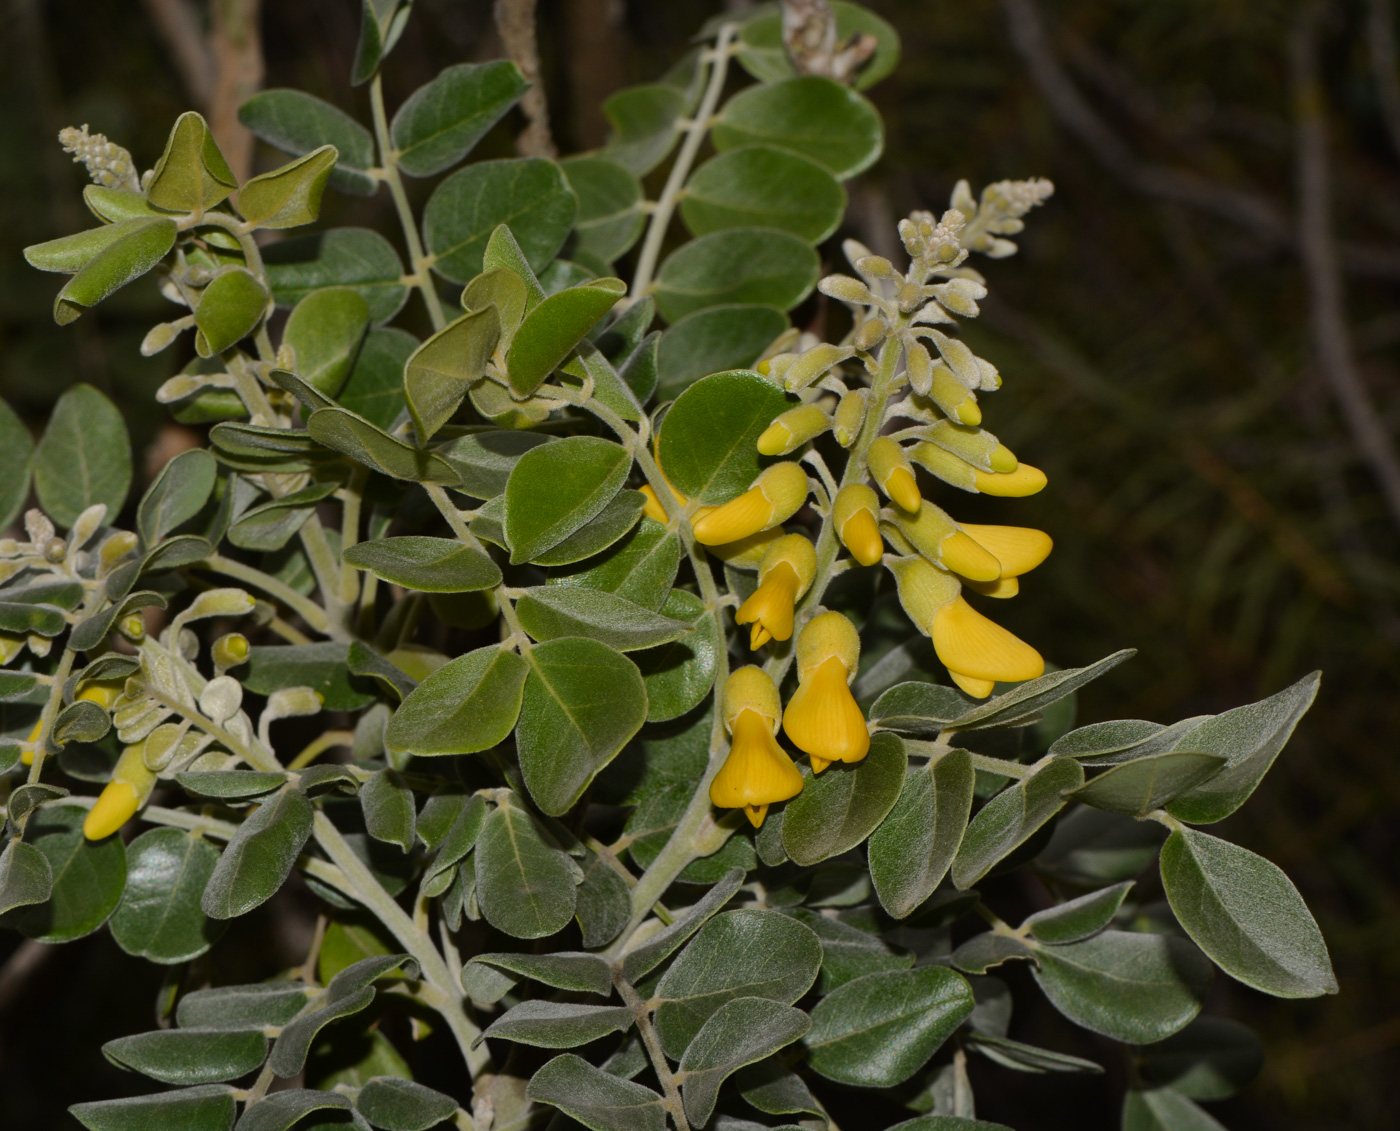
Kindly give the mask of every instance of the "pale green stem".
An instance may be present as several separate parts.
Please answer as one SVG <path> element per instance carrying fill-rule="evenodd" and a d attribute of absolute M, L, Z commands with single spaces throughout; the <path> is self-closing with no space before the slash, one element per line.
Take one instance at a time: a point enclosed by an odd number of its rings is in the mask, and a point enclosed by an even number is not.
<path fill-rule="evenodd" d="M 615 986 L 627 1007 L 632 1010 L 639 1033 L 664 1092 L 665 1098 L 664 1105 L 670 1114 L 678 1131 L 690 1131 L 690 1126 L 686 1117 L 678 1084 L 661 1046 L 646 1004 L 632 985 L 615 969 L 613 978 Z"/>
<path fill-rule="evenodd" d="M 191 568 L 205 569 L 238 580 L 273 597 L 301 616 L 312 629 L 329 635 L 330 625 L 326 611 L 319 605 L 276 578 L 248 565 L 214 553 L 198 562 Z"/>
<path fill-rule="evenodd" d="M 326 605 L 327 621 L 326 634 L 337 640 L 349 640 L 353 638 L 349 623 L 349 605 L 343 599 L 341 593 L 341 564 L 332 550 L 319 517 L 314 512 L 300 528 L 299 537 L 317 580 L 317 584 Z"/>
<path fill-rule="evenodd" d="M 39 782 L 46 757 L 47 740 L 62 703 L 63 690 L 77 654 L 72 648 L 65 648 L 53 677 L 48 698 L 41 713 L 39 735 L 33 751 L 33 760 L 29 769 L 28 782 L 34 784 Z"/>
<path fill-rule="evenodd" d="M 288 771 L 297 771 L 309 765 L 324 751 L 337 746 L 352 747 L 354 740 L 354 732 L 343 730 L 327 730 L 302 749 L 287 766 Z"/>
<path fill-rule="evenodd" d="M 370 92 L 372 112 L 383 177 L 389 188 L 402 228 L 417 286 L 423 296 L 434 330 L 445 328 L 446 319 L 430 273 L 431 260 L 425 255 L 412 211 L 397 165 L 398 152 L 393 148 L 384 102 L 381 77 L 377 73 L 371 83 Z"/>
<path fill-rule="evenodd" d="M 360 594 L 360 573 L 356 568 L 343 560 L 344 552 L 358 543 L 364 491 L 368 478 L 368 469 L 358 464 L 352 472 L 350 481 L 346 488 L 343 504 L 341 533 L 342 561 L 340 579 L 340 597 L 347 607 L 352 606 Z"/>
<path fill-rule="evenodd" d="M 645 296 L 649 291 L 669 225 L 700 147 L 708 131 L 724 87 L 731 44 L 736 31 L 736 24 L 724 24 L 720 29 L 713 51 L 707 52 L 711 68 L 707 87 L 698 110 L 685 130 L 685 138 L 649 222 L 628 301 L 634 302 Z"/>
<path fill-rule="evenodd" d="M 318 811 L 315 816 L 314 837 L 331 861 L 344 872 L 354 889 L 353 895 L 371 911 L 418 962 L 425 982 L 436 992 L 430 1003 L 443 1017 L 452 1031 L 471 1075 L 475 1077 L 490 1068 L 490 1056 L 484 1045 L 474 1049 L 473 1044 L 481 1031 L 467 1016 L 462 1004 L 463 992 L 458 981 L 431 940 L 385 890 L 326 815 Z"/>

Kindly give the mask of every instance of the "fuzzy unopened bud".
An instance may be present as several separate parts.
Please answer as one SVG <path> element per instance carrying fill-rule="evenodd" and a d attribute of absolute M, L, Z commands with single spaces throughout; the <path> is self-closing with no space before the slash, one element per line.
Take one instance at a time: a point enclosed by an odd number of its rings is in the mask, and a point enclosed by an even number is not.
<path fill-rule="evenodd" d="M 853 390 L 842 397 L 833 416 L 832 430 L 835 440 L 844 448 L 849 448 L 854 444 L 860 433 L 866 417 L 869 393 L 866 389 L 861 388 Z"/>
<path fill-rule="evenodd" d="M 780 414 L 758 439 L 757 448 L 762 455 L 769 456 L 787 455 L 805 443 L 828 430 L 832 420 L 820 405 L 813 403 L 803 405 Z"/>
<path fill-rule="evenodd" d="M 239 633 L 229 633 L 217 638 L 211 650 L 211 657 L 216 668 L 221 675 L 227 669 L 239 666 L 247 661 L 250 651 L 249 643 L 246 637 Z"/>
<path fill-rule="evenodd" d="M 877 485 L 897 505 L 910 512 L 917 512 L 921 504 L 921 498 L 913 471 L 900 445 L 890 437 L 881 436 L 871 444 L 867 454 L 868 468 Z"/>

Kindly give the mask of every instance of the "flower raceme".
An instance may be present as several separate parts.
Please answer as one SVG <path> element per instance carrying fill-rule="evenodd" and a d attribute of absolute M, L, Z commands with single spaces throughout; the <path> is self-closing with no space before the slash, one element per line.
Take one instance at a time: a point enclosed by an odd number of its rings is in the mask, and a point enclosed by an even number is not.
<path fill-rule="evenodd" d="M 743 808 L 750 823 L 756 828 L 761 826 L 771 803 L 789 800 L 803 790 L 803 777 L 791 759 L 778 745 L 776 737 L 782 710 L 779 693 L 771 678 L 758 667 L 748 666 L 735 670 L 726 681 L 722 702 L 724 724 L 733 738 L 725 763 L 710 784 L 710 800 L 718 808 Z"/>
<path fill-rule="evenodd" d="M 840 612 L 825 612 L 808 621 L 799 635 L 796 652 L 799 686 L 784 711 L 783 728 L 790 740 L 809 757 L 814 773 L 820 773 L 833 761 L 856 763 L 867 755 L 871 741 L 866 721 L 848 686 L 858 671 L 860 640 L 854 625 Z"/>
<path fill-rule="evenodd" d="M 792 636 L 795 603 L 807 592 L 815 576 L 818 561 L 811 540 L 802 535 L 794 534 L 781 537 L 769 546 L 759 564 L 759 587 L 738 609 L 735 619 L 739 625 L 752 623 L 750 649 L 756 650 L 772 639 L 784 641 Z"/>

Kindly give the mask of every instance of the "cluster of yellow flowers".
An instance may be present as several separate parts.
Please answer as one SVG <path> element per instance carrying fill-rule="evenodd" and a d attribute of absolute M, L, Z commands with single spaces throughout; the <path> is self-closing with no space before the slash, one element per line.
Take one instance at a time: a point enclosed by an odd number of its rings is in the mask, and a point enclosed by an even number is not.
<path fill-rule="evenodd" d="M 996 206 L 965 232 L 970 216 L 954 208 L 938 220 L 918 212 L 899 228 L 912 263 L 904 275 L 857 244 L 846 249 L 861 279 L 829 276 L 821 289 L 851 306 L 858 319 L 851 346 L 816 345 L 801 353 L 778 354 L 759 368 L 805 402 L 779 416 L 757 441 L 760 454 L 783 457 L 829 431 L 843 448 L 855 448 L 841 486 L 828 498 L 819 490 L 831 531 L 861 567 L 883 563 L 893 574 L 902 606 L 964 693 L 985 698 L 999 681 L 1018 682 L 1041 676 L 1045 662 L 1036 650 L 972 608 L 963 590 L 998 599 L 1017 595 L 1020 577 L 1043 562 L 1053 546 L 1048 534 L 1026 527 L 962 524 L 922 496 L 914 466 L 963 491 L 1006 497 L 1030 496 L 1044 488 L 1047 478 L 983 429 L 975 392 L 1001 386 L 995 368 L 933 326 L 976 314 L 985 289 L 976 273 L 962 266 L 969 246 L 992 235 L 1019 231 L 1019 215 L 1042 200 L 1047 191 L 1033 184 L 1034 192 L 992 194 Z M 767 467 L 744 494 L 718 508 L 698 508 L 690 519 L 695 539 L 727 561 L 757 562 L 759 586 L 738 609 L 736 623 L 750 626 L 750 649 L 792 638 L 796 608 L 817 579 L 818 551 L 804 534 L 786 533 L 781 525 L 805 504 L 812 485 L 800 463 L 786 460 Z M 858 670 L 859 638 L 854 625 L 838 612 L 820 612 L 800 630 L 796 650 L 799 685 L 781 716 L 782 729 L 819 774 L 832 761 L 858 762 L 869 749 L 868 728 L 848 686 Z M 775 740 L 780 723 L 779 691 L 760 668 L 737 671 L 724 689 L 723 718 L 733 738 L 730 756 L 709 791 L 717 807 L 743 807 L 752 823 L 760 826 L 770 803 L 790 799 L 802 789 L 802 776 Z M 858 356 L 877 381 L 869 388 L 849 388 L 832 370 Z M 650 515 L 667 520 L 655 493 L 646 488 Z M 894 420 L 912 421 L 914 426 L 887 435 Z M 976 215 L 977 207 L 965 192 L 958 198 Z"/>

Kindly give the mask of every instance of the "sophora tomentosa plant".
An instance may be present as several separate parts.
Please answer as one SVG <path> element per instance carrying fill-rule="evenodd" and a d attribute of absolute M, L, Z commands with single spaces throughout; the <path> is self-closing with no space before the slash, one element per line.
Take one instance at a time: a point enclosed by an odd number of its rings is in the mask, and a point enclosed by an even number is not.
<path fill-rule="evenodd" d="M 93 176 L 84 196 L 99 226 L 27 249 L 31 264 L 69 275 L 54 305 L 61 325 L 147 272 L 182 313 L 149 331 L 146 353 L 192 343 L 194 358 L 157 396 L 209 442 L 168 462 L 120 527 L 133 467 L 120 414 L 97 390 L 64 392 L 36 449 L 10 410 L 0 411 L 0 509 L 9 523 L 35 491 L 22 536 L 0 542 L 0 644 L 7 821 L 0 887 L 6 926 L 57 943 L 107 927 L 123 950 L 160 964 L 187 965 L 299 871 L 321 918 L 305 963 L 257 985 L 204 985 L 177 974 L 167 1027 L 109 1042 L 107 1057 L 171 1089 L 72 1108 L 88 1128 L 286 1129 L 308 1114 L 387 1129 L 581 1124 L 602 1131 L 826 1125 L 848 1089 L 875 1089 L 906 1131 L 977 1127 L 967 1054 L 1025 1073 L 1102 1071 L 1095 1061 L 1013 1040 L 1009 987 L 988 970 L 1019 961 L 1065 1019 L 1125 1045 L 1131 1068 L 1125 1129 L 1215 1127 L 1195 1102 L 1230 1095 L 1257 1070 L 1257 1042 L 1241 1025 L 1197 1018 L 1215 966 L 1265 993 L 1305 997 L 1336 989 L 1324 943 L 1300 896 L 1272 863 L 1196 828 L 1226 818 L 1253 792 L 1315 694 L 1315 674 L 1262 703 L 1170 725 L 1120 720 L 1074 728 L 1074 691 L 1127 656 L 1048 673 L 1039 654 L 977 610 L 1009 596 L 1052 547 L 1039 530 L 957 521 L 957 491 L 1017 497 L 1046 481 L 982 427 L 982 400 L 1002 379 L 954 333 L 986 292 L 972 257 L 1004 258 L 1048 182 L 1002 182 L 901 222 L 902 265 L 844 242 L 853 275 L 821 275 L 816 247 L 840 226 L 848 179 L 880 156 L 880 117 L 860 92 L 894 66 L 898 39 L 882 20 L 848 3 L 813 38 L 769 9 L 714 22 L 700 47 L 658 81 L 610 98 L 611 144 L 581 157 L 463 162 L 527 88 L 513 63 L 451 66 L 387 116 L 378 67 L 408 17 L 408 4 L 368 2 L 355 81 L 368 82 L 373 129 L 304 92 L 268 90 L 243 106 L 243 122 L 294 160 L 238 185 L 199 115 L 182 115 L 152 171 L 86 127 L 60 139 Z M 451 1094 L 421 1086 L 378 1024 L 384 1010 L 441 1018 L 470 1073 Z M 316 219 L 324 190 L 391 194 L 408 263 L 384 234 L 354 227 L 276 238 Z M 1044 907 L 1012 926 L 978 892 L 1014 868 L 1038 878 Z M 827 342 L 787 321 L 815 286 L 830 299 Z M 434 329 L 425 342 L 390 324 L 415 291 Z M 366 1052 L 307 1054 L 342 1032 L 375 1034 Z M 415 217 L 402 178 L 445 174 Z M 1156 859 L 1166 906 L 1134 886 Z M 730 95 L 737 61 L 757 81 Z"/>

